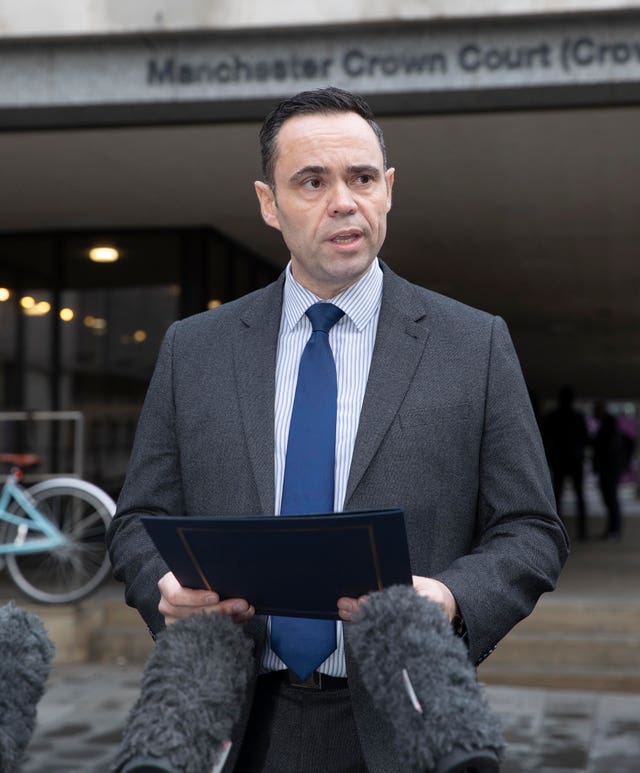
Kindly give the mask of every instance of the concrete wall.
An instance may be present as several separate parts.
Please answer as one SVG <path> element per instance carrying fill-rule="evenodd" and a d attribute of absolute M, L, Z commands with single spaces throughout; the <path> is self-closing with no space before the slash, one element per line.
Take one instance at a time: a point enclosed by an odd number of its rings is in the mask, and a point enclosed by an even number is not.
<path fill-rule="evenodd" d="M 259 0 L 119 0 L 0 0 L 0 38 L 79 35 L 170 30 L 220 30 L 368 22 L 466 18 L 532 14 L 543 14 L 606 11 L 640 8 L 640 0 L 329 0 L 302 2 L 298 0 L 277 0 L 267 3 Z"/>

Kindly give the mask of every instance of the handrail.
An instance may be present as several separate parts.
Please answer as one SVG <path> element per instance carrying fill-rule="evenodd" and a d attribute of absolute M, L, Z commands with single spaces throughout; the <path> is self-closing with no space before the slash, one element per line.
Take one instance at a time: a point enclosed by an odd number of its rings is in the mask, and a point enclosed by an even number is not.
<path fill-rule="evenodd" d="M 63 411 L 36 410 L 32 411 L 0 411 L 0 422 L 19 421 L 31 422 L 42 421 L 75 421 L 74 434 L 73 463 L 73 472 L 29 474 L 28 478 L 33 481 L 62 476 L 83 477 L 84 449 L 84 414 L 79 411 Z"/>

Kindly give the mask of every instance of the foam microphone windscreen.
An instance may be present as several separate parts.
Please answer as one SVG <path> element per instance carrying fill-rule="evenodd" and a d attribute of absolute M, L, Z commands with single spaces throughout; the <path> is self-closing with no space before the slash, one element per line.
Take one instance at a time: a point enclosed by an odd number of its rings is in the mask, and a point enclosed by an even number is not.
<path fill-rule="evenodd" d="M 11 773 L 19 769 L 21 760 L 32 736 L 36 724 L 37 705 L 44 692 L 55 648 L 48 636 L 43 623 L 38 616 L 10 603 L 0 608 L 0 770 L 4 773 Z"/>
<path fill-rule="evenodd" d="M 349 644 L 358 665 L 361 678 L 377 709 L 384 714 L 393 727 L 398 757 L 403 769 L 415 773 L 461 773 L 465 771 L 492 773 L 499 770 L 499 761 L 504 745 L 499 721 L 490 708 L 477 678 L 464 643 L 454 632 L 440 605 L 421 596 L 410 586 L 394 586 L 370 595 L 361 605 L 349 631 Z"/>
<path fill-rule="evenodd" d="M 158 636 L 155 647 L 147 661 L 143 675 L 140 695 L 128 717 L 122 743 L 112 769 L 118 771 L 180 771 L 184 773 L 209 773 L 227 752 L 233 729 L 241 713 L 250 674 L 253 668 L 253 640 L 246 634 L 242 625 L 235 623 L 225 614 L 195 614 L 171 624 Z"/>

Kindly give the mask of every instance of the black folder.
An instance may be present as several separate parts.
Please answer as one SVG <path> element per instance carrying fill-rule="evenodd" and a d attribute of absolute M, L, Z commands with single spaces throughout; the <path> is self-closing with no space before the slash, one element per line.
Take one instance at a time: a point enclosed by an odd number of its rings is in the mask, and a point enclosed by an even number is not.
<path fill-rule="evenodd" d="M 258 614 L 338 619 L 336 603 L 341 596 L 355 597 L 396 584 L 412 584 L 412 576 L 403 513 L 400 509 L 296 516 L 186 517 L 142 516 L 141 520 L 169 568 L 184 587 L 212 589 L 223 598 L 242 598 L 254 605 Z"/>

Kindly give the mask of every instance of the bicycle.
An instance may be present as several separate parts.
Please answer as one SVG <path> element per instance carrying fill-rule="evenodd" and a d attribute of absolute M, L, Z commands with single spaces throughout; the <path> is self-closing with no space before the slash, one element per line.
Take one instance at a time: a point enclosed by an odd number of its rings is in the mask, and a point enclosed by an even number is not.
<path fill-rule="evenodd" d="M 26 488 L 22 484 L 23 470 L 38 465 L 41 459 L 35 454 L 5 454 L 0 454 L 0 462 L 12 466 L 0 494 L 0 560 L 4 562 L 11 578 L 21 591 L 35 601 L 52 604 L 69 603 L 86 597 L 100 585 L 110 572 L 110 563 L 105 541 L 105 534 L 115 512 L 115 502 L 106 492 L 86 481 L 69 477 L 52 478 Z"/>

